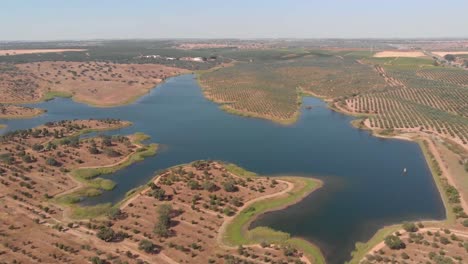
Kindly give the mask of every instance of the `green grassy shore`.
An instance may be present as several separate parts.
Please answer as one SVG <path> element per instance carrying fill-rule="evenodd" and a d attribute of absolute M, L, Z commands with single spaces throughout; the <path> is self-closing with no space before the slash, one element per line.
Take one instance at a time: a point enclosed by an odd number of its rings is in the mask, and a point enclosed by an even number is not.
<path fill-rule="evenodd" d="M 233 246 L 256 244 L 264 242 L 268 243 L 290 245 L 302 251 L 312 263 L 325 263 L 325 260 L 319 248 L 304 239 L 292 237 L 287 233 L 279 231 L 266 227 L 259 227 L 249 230 L 249 226 L 258 216 L 271 211 L 280 210 L 298 202 L 314 191 L 321 187 L 323 183 L 316 179 L 300 177 L 278 177 L 277 179 L 293 183 L 293 189 L 285 194 L 274 198 L 262 200 L 255 202 L 237 214 L 232 221 L 226 228 L 225 232 L 222 236 L 222 242 L 228 245 Z M 245 170 L 233 164 L 229 164 L 225 167 L 232 173 L 242 177 L 261 177 L 254 173 Z"/>
<path fill-rule="evenodd" d="M 75 169 L 70 173 L 72 177 L 83 185 L 82 187 L 75 191 L 55 198 L 54 200 L 59 204 L 68 206 L 72 209 L 71 217 L 79 219 L 82 218 L 94 218 L 105 214 L 113 206 L 110 204 L 102 204 L 94 206 L 81 206 L 77 204 L 83 197 L 91 197 L 100 195 L 103 190 L 110 191 L 117 185 L 112 180 L 100 178 L 99 176 L 113 173 L 126 167 L 136 162 L 142 161 L 147 157 L 156 155 L 158 147 L 157 144 L 142 145 L 142 142 L 150 137 L 142 133 L 137 133 L 132 136 L 134 136 L 133 143 L 141 146 L 136 152 L 129 155 L 124 161 L 112 166 Z"/>

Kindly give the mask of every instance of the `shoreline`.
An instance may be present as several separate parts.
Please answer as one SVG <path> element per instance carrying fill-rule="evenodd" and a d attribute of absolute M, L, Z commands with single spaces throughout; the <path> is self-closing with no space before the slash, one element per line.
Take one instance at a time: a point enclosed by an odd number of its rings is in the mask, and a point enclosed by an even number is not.
<path fill-rule="evenodd" d="M 193 73 L 185 72 L 181 72 L 181 73 L 168 77 L 160 82 L 155 84 L 148 88 L 146 88 L 144 92 L 135 95 L 128 99 L 124 101 L 115 103 L 107 104 L 100 104 L 87 100 L 77 99 L 75 94 L 71 92 L 55 91 L 48 91 L 43 94 L 38 100 L 32 101 L 10 101 L 0 102 L 3 104 L 26 105 L 32 105 L 44 103 L 48 101 L 52 100 L 56 98 L 68 98 L 77 103 L 84 104 L 91 107 L 102 108 L 111 108 L 124 106 L 132 104 L 148 94 L 159 86 L 165 83 L 168 79 L 184 75 L 188 75 Z M 38 116 L 24 117 L 27 118 L 33 118 Z M 180 70 L 185 70 L 184 68 Z"/>
<path fill-rule="evenodd" d="M 283 176 L 271 177 L 281 182 L 288 184 L 288 188 L 273 194 L 261 196 L 245 203 L 236 214 L 226 219 L 219 229 L 216 239 L 219 247 L 229 249 L 235 249 L 239 246 L 252 247 L 260 247 L 260 242 L 251 237 L 251 234 L 260 231 L 263 235 L 267 235 L 269 239 L 267 243 L 273 244 L 294 246 L 304 254 L 304 261 L 309 264 L 326 264 L 325 259 L 319 247 L 307 240 L 300 237 L 291 237 L 290 234 L 272 229 L 267 227 L 258 227 L 248 230 L 250 224 L 263 214 L 274 211 L 282 210 L 301 201 L 309 195 L 323 186 L 323 182 L 319 179 L 302 177 Z M 127 192 L 126 196 L 114 205 L 100 204 L 94 207 L 106 206 L 113 208 L 123 209 L 131 202 L 150 190 L 149 183 L 156 183 L 160 180 L 160 175 L 155 175 L 148 183 L 135 188 Z M 239 177 L 254 178 L 266 178 L 269 176 L 260 176 L 253 172 L 248 171 L 234 164 L 218 161 L 225 166 L 228 172 Z M 247 221 L 242 221 L 239 226 L 235 219 L 244 216 L 253 208 L 261 206 L 261 209 L 248 216 Z M 240 237 L 244 243 L 236 243 L 232 244 L 226 240 L 226 236 L 231 236 L 233 232 L 235 237 Z M 194 163 L 195 161 L 176 165 L 169 168 L 175 168 Z M 282 237 L 287 239 L 277 240 L 278 233 Z M 234 227 L 234 230 L 230 230 Z"/>
<path fill-rule="evenodd" d="M 279 243 L 277 244 L 293 245 L 299 248 L 306 256 L 311 263 L 326 263 L 325 259 L 319 247 L 309 241 L 299 237 L 292 237 L 287 233 L 262 226 L 250 229 L 251 224 L 259 217 L 269 212 L 277 211 L 285 209 L 292 205 L 297 204 L 313 192 L 319 189 L 323 186 L 323 181 L 313 178 L 286 176 L 273 177 L 273 178 L 288 184 L 288 188 L 278 193 L 257 198 L 246 203 L 238 213 L 224 222 L 220 229 L 217 240 L 223 247 L 233 247 L 243 245 L 258 245 L 261 241 L 272 244 Z M 266 176 L 259 176 L 235 165 L 234 169 L 228 169 L 229 173 L 238 174 L 256 175 L 252 177 L 268 177 Z M 255 233 L 261 233 L 260 238 L 255 238 Z"/>
<path fill-rule="evenodd" d="M 238 110 L 230 107 L 229 104 L 230 103 L 217 101 L 216 99 L 208 95 L 203 87 L 204 87 L 200 79 L 201 75 L 205 73 L 210 73 L 208 72 L 219 70 L 220 68 L 210 70 L 206 71 L 199 71 L 194 73 L 196 80 L 205 99 L 214 103 L 218 105 L 219 109 L 227 113 L 232 114 L 243 117 L 253 118 L 272 122 L 280 125 L 287 126 L 292 125 L 298 121 L 300 116 L 302 112 L 301 107 L 303 103 L 303 97 L 308 95 L 301 92 L 302 90 L 298 91 L 296 102 L 297 107 L 292 116 L 287 119 L 283 119 L 273 118 L 259 114 L 247 111 Z M 235 65 L 233 63 L 232 65 L 228 65 L 228 67 Z"/>
<path fill-rule="evenodd" d="M 433 144 L 430 137 L 427 135 L 415 132 L 403 132 L 393 131 L 394 134 L 387 135 L 383 134 L 362 124 L 366 117 L 362 115 L 357 115 L 343 111 L 339 108 L 331 106 L 331 109 L 342 114 L 353 116 L 357 118 L 351 121 L 351 125 L 356 128 L 367 131 L 373 136 L 385 139 L 393 139 L 407 141 L 418 144 L 425 161 L 431 173 L 433 180 L 444 206 L 445 214 L 445 218 L 442 220 L 435 220 L 431 219 L 421 220 L 424 225 L 432 225 L 442 227 L 447 225 L 450 226 L 455 224 L 457 219 L 453 211 L 442 182 L 443 179 L 450 181 L 450 173 L 446 172 L 444 177 L 443 174 L 438 175 L 437 170 L 441 170 L 436 168 L 441 166 L 437 160 L 440 156 L 440 153 L 435 154 L 426 144 Z M 345 263 L 354 264 L 360 263 L 361 260 L 378 245 L 383 243 L 385 237 L 397 231 L 402 231 L 401 223 L 396 223 L 390 225 L 384 226 L 376 231 L 376 232 L 367 242 L 357 242 L 355 250 L 351 252 L 351 259 Z M 467 207 L 462 197 L 460 203 L 463 209 L 467 210 Z"/>
<path fill-rule="evenodd" d="M 353 113 L 340 108 L 333 103 L 331 98 L 321 96 L 308 92 L 301 92 L 298 97 L 302 103 L 304 96 L 313 97 L 319 99 L 326 103 L 328 108 L 331 110 L 344 115 L 354 117 L 350 123 L 354 128 L 368 131 L 373 136 L 380 138 L 402 140 L 418 144 L 422 154 L 430 171 L 435 185 L 444 205 L 445 217 L 444 221 L 430 220 L 425 220 L 424 223 L 432 223 L 436 221 L 439 223 L 448 224 L 456 222 L 456 219 L 443 186 L 442 179 L 445 179 L 451 182 L 449 174 L 441 177 L 436 173 L 431 156 L 435 155 L 423 142 L 432 140 L 429 135 L 423 134 L 416 132 L 409 132 L 393 131 L 388 135 L 380 133 L 381 131 L 369 128 L 362 123 L 369 115 Z M 220 109 L 232 114 L 236 114 L 240 116 L 258 118 L 266 120 L 282 125 L 292 125 L 297 121 L 302 111 L 298 108 L 299 113 L 294 120 L 291 120 L 285 124 L 282 120 L 278 120 L 245 112 L 240 111 L 226 107 L 227 103 L 217 102 L 208 96 L 205 92 L 198 76 L 197 81 L 206 99 L 218 104 Z M 369 241 L 364 243 L 360 242 L 356 242 L 356 247 L 359 252 L 373 244 L 381 242 L 385 234 L 391 233 L 401 228 L 401 223 L 397 223 L 392 225 L 382 227 L 371 237 Z M 463 199 L 461 197 L 463 207 L 465 211 L 468 209 Z M 351 252 L 351 256 L 360 255 L 355 251 Z M 358 263 L 353 256 L 350 263 Z M 436 155 L 440 155 L 438 152 Z"/>
<path fill-rule="evenodd" d="M 78 168 L 71 171 L 68 175 L 77 185 L 77 186 L 52 198 L 52 202 L 59 206 L 63 206 L 66 210 L 65 214 L 66 218 L 75 219 L 91 218 L 86 216 L 90 214 L 95 217 L 105 214 L 107 210 L 113 207 L 111 204 L 107 203 L 90 206 L 85 206 L 80 204 L 82 197 L 90 197 L 102 195 L 102 191 L 110 191 L 114 189 L 117 184 L 113 181 L 98 176 L 110 174 L 129 166 L 146 158 L 157 154 L 158 144 L 153 143 L 144 146 L 141 142 L 150 137 L 142 133 L 136 133 L 129 136 L 133 136 L 132 143 L 138 146 L 135 152 L 131 153 L 118 162 L 109 165 Z M 93 212 L 97 207 L 99 212 Z"/>

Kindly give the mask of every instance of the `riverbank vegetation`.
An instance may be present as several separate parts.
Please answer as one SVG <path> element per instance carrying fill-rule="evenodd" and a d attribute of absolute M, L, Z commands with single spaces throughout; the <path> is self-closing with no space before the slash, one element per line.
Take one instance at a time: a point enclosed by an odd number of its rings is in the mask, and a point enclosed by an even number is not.
<path fill-rule="evenodd" d="M 414 262 L 435 261 L 435 263 L 456 263 L 464 260 L 468 254 L 468 216 L 464 208 L 459 191 L 454 186 L 449 183 L 445 169 L 441 168 L 442 164 L 439 164 L 438 160 L 433 152 L 435 149 L 429 145 L 434 143 L 426 139 L 418 139 L 420 145 L 443 201 L 446 212 L 446 220 L 441 222 L 433 221 L 425 221 L 417 223 L 405 223 L 382 228 L 366 243 L 356 243 L 356 248 L 352 255 L 351 263 L 376 263 L 387 260 Z M 398 241 L 397 245 L 388 241 Z"/>
<path fill-rule="evenodd" d="M 0 198 L 9 216 L 2 219 L 11 227 L 3 232 L 3 260 L 21 260 L 30 259 L 41 262 L 68 261 L 86 258 L 95 259 L 104 254 L 117 261 L 146 261 L 150 263 L 218 263 L 241 262 L 280 263 L 324 263 L 319 250 L 309 243 L 301 239 L 291 238 L 287 234 L 263 228 L 254 229 L 249 239 L 258 245 L 245 244 L 232 247 L 226 246 L 218 237 L 224 234 L 224 228 L 240 212 L 246 208 L 257 207 L 258 203 L 248 204 L 252 201 L 277 197 L 283 201 L 273 199 L 273 204 L 262 208 L 277 209 L 297 201 L 318 186 L 318 182 L 308 179 L 291 177 L 279 179 L 275 178 L 259 177 L 234 165 L 208 161 L 199 161 L 174 167 L 161 172 L 145 186 L 137 189 L 118 205 L 104 204 L 87 207 L 76 207 L 69 216 L 83 220 L 77 221 L 63 215 L 61 207 L 55 207 L 50 201 L 50 194 L 44 199 L 28 200 L 19 195 L 7 195 Z M 26 253 L 20 253 L 24 243 L 35 246 Z M 58 248 L 60 255 L 54 253 Z M 239 172 L 239 176 L 230 171 Z M 277 234 L 275 240 L 272 234 Z"/>
<path fill-rule="evenodd" d="M 143 234 L 144 239 L 151 240 L 166 256 L 183 262 L 192 258 L 198 263 L 222 263 L 228 259 L 249 261 L 256 259 L 262 262 L 274 262 L 282 259 L 302 263 L 303 254 L 313 263 L 324 263 L 319 250 L 306 241 L 290 237 L 286 234 L 265 228 L 251 230 L 259 240 L 253 240 L 253 236 L 243 237 L 244 232 L 236 234 L 234 239 L 239 238 L 235 246 L 225 246 L 223 237 L 231 237 L 230 226 L 235 223 L 238 216 L 244 219 L 246 208 L 258 208 L 255 215 L 249 215 L 247 222 L 251 221 L 257 215 L 273 209 L 279 209 L 299 200 L 320 186 L 319 182 L 310 179 L 293 177 L 275 178 L 260 177 L 235 165 L 209 161 L 197 161 L 192 163 L 171 168 L 161 172 L 144 190 L 140 189 L 120 204 L 121 214 L 132 216 L 114 223 L 115 232 L 136 229 L 133 234 Z M 134 226 L 132 217 L 137 217 L 142 225 Z M 259 203 L 264 199 L 273 203 Z M 156 209 L 148 211 L 151 206 Z M 156 223 L 150 219 L 158 219 Z M 244 228 L 245 221 L 240 226 Z"/>
<path fill-rule="evenodd" d="M 319 249 L 309 242 L 296 238 L 291 238 L 289 234 L 271 229 L 266 227 L 259 227 L 249 230 L 249 226 L 255 218 L 269 211 L 282 209 L 292 204 L 296 203 L 315 190 L 321 187 L 322 183 L 316 180 L 310 178 L 290 177 L 275 177 L 275 180 L 279 180 L 287 182 L 292 185 L 291 189 L 281 195 L 266 199 L 263 199 L 250 204 L 243 210 L 237 214 L 231 222 L 227 225 L 225 233 L 222 238 L 226 244 L 231 245 L 268 244 L 276 244 L 299 247 L 314 263 L 326 263 Z"/>

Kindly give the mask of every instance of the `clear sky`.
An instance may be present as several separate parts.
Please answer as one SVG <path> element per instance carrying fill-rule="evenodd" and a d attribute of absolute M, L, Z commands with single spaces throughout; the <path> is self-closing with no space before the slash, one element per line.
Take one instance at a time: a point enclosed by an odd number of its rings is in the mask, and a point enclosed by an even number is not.
<path fill-rule="evenodd" d="M 164 0 L 2 0 L 0 6 L 0 40 L 29 40 L 135 38 L 400 38 L 423 37 L 468 37 L 468 0 L 301 0 Z"/>

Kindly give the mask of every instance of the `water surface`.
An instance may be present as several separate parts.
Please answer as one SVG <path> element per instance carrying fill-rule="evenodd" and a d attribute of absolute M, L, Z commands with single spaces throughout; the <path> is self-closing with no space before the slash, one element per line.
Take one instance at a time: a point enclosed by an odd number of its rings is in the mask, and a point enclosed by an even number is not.
<path fill-rule="evenodd" d="M 308 239 L 318 244 L 324 252 L 329 263 L 342 263 L 348 259 L 356 241 L 367 241 L 382 225 L 408 220 L 425 219 L 441 219 L 445 217 L 444 207 L 422 154 L 417 144 L 410 142 L 377 138 L 364 131 L 353 128 L 349 123 L 351 118 L 328 109 L 323 101 L 310 97 L 303 98 L 303 106 L 312 106 L 311 110 L 303 109 L 299 121 L 291 126 L 283 126 L 268 121 L 237 116 L 223 112 L 217 105 L 205 99 L 193 75 L 185 75 L 170 79 L 133 104 L 114 108 L 95 108 L 66 99 L 58 99 L 34 105 L 48 110 L 45 115 L 29 120 L 0 120 L 0 124 L 8 124 L 7 130 L 30 128 L 47 122 L 66 119 L 117 118 L 133 122 L 133 126 L 116 131 L 106 132 L 112 134 L 128 134 L 141 131 L 151 136 L 150 141 L 160 143 L 161 147 L 157 155 L 106 177 L 118 183 L 114 190 L 84 201 L 85 205 L 106 202 L 117 202 L 129 190 L 147 182 L 153 177 L 155 171 L 179 164 L 201 159 L 215 159 L 231 162 L 263 175 L 291 175 L 312 176 L 324 180 L 325 186 L 301 202 L 284 210 L 266 214 L 254 222 L 253 226 L 266 225 Z M 408 168 L 408 174 L 402 175 L 403 168 Z"/>

